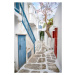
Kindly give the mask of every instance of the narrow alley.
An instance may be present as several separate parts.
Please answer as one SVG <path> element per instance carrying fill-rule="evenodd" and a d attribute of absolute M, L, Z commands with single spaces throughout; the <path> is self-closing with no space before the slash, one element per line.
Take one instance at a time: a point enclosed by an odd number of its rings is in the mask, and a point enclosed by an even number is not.
<path fill-rule="evenodd" d="M 62 22 L 61 18 L 62 18 L 61 14 L 62 16 L 61 10 L 62 12 L 62 3 L 60 2 L 54 3 L 56 2 L 43 2 L 45 3 L 41 2 L 14 2 L 14 72 L 17 73 L 57 73 L 62 72 L 62 51 L 61 42 L 62 44 L 61 37 Z M 52 12 L 50 9 L 52 8 L 56 8 L 55 9 L 56 10 Z M 36 6 L 39 6 L 40 7 L 38 10 Z M 43 8 L 42 6 L 43 4 Z M 53 9 L 51 9 L 53 10 L 55 10 Z M 53 14 L 54 12 L 54 16 Z M 45 13 L 42 13 L 43 12 Z"/>
<path fill-rule="evenodd" d="M 0 48 L 1 52 L 0 56 L 1 58 L 0 65 L 0 74 L 3 75 L 14 75 L 18 74 L 25 75 L 41 75 L 46 74 L 58 75 L 56 74 L 63 75 L 74 75 L 75 73 L 74 71 L 75 67 L 74 68 L 75 62 L 75 42 L 75 37 L 74 33 L 75 27 L 74 28 L 75 19 L 74 14 L 75 16 L 74 5 L 75 5 L 74 1 L 56 0 L 17 0 L 10 0 L 8 1 L 6 0 L 6 2 L 2 0 L 4 2 L 1 2 L 1 17 L 0 15 L 1 21 L 0 29 L 1 35 Z"/>
<path fill-rule="evenodd" d="M 56 65 L 56 58 L 53 50 L 50 50 L 46 49 L 45 45 L 44 44 L 43 42 L 42 45 L 43 43 L 42 48 L 43 49 L 39 50 L 37 49 L 35 54 L 31 57 L 27 63 L 22 66 L 18 72 L 21 73 L 50 73 L 59 72 L 59 70 L 57 66 Z"/>

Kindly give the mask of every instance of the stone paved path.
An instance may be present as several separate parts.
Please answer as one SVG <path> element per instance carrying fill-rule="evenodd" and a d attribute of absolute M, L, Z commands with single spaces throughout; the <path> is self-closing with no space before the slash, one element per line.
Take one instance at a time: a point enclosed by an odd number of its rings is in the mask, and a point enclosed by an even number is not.
<path fill-rule="evenodd" d="M 53 50 L 46 51 L 44 48 L 42 51 L 37 51 L 33 57 L 27 62 L 29 63 L 24 64 L 20 69 L 18 72 L 21 73 L 54 73 L 54 72 L 58 73 L 59 71 L 59 70 L 56 65 L 55 62 L 56 58 L 54 54 Z"/>

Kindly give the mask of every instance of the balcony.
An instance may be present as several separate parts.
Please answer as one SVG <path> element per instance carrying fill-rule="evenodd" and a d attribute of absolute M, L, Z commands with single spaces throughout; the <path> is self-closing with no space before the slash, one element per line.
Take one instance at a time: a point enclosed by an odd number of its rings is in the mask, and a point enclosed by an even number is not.
<path fill-rule="evenodd" d="M 24 6 L 23 8 L 24 4 L 25 3 L 15 3 L 15 10 L 16 12 L 21 14 L 22 16 L 22 22 L 24 26 L 24 27 L 26 30 L 29 36 L 33 43 L 35 43 L 36 40 L 31 28 L 27 18 L 24 11 Z"/>
<path fill-rule="evenodd" d="M 30 26 L 36 26 L 37 24 L 37 20 L 34 14 L 30 13 L 29 16 L 30 17 L 29 20 Z"/>
<path fill-rule="evenodd" d="M 33 5 L 30 4 L 29 7 L 29 21 L 31 28 L 33 26 L 37 26 L 38 21 L 36 20 L 38 20 L 37 17 L 38 17 L 36 11 L 36 10 Z"/>

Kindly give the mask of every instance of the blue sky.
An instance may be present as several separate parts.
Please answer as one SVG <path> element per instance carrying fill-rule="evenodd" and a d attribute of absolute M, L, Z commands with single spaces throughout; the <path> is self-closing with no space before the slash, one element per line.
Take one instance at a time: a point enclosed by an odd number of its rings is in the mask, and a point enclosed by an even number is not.
<path fill-rule="evenodd" d="M 54 9 L 50 16 L 48 16 L 48 19 L 52 18 L 55 14 L 57 9 L 58 9 L 54 7 L 57 7 L 58 5 L 53 5 L 52 9 Z M 39 2 L 32 2 L 33 5 L 33 4 L 37 11 L 38 9 L 40 9 L 40 5 Z M 43 15 L 41 13 L 38 14 L 40 18 L 42 20 L 42 18 L 41 15 Z M 59 4 L 59 3 L 58 3 Z M 54 8 L 55 8 L 55 9 Z"/>
<path fill-rule="evenodd" d="M 32 3 L 36 9 L 37 11 L 40 7 L 40 6 L 39 2 L 32 2 Z"/>

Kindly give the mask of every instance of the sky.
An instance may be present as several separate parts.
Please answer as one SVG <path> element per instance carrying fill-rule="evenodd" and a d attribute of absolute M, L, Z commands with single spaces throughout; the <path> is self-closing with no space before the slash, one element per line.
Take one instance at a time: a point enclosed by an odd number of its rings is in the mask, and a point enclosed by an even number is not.
<path fill-rule="evenodd" d="M 54 17 L 55 14 L 57 9 L 58 9 L 54 7 L 57 7 L 59 3 L 57 3 L 57 5 L 53 5 L 52 9 L 54 9 L 50 16 L 48 16 L 48 19 L 50 19 L 51 18 Z M 33 5 L 35 7 L 36 10 L 40 9 L 40 5 L 39 2 L 32 2 Z M 39 19 L 42 20 L 43 18 L 42 18 L 42 13 L 41 12 L 40 13 L 38 13 Z M 55 8 L 55 9 L 54 8 Z"/>
<path fill-rule="evenodd" d="M 32 2 L 32 3 L 36 9 L 36 10 L 40 9 L 40 5 L 39 2 Z"/>

